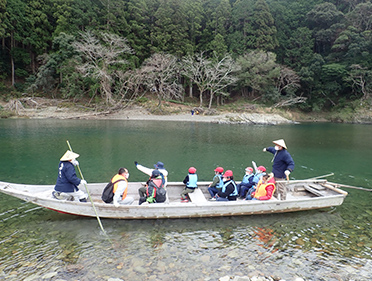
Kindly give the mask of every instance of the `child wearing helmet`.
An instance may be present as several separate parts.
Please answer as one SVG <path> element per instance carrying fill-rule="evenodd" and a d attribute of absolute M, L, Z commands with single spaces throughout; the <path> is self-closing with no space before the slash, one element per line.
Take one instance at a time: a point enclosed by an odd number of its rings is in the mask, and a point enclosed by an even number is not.
<path fill-rule="evenodd" d="M 273 178 L 273 174 L 268 174 L 264 172 L 259 182 L 255 191 L 251 194 L 247 196 L 246 200 L 270 200 L 272 197 L 274 193 L 276 188 L 275 183 L 275 179 Z"/>
<path fill-rule="evenodd" d="M 247 167 L 245 170 L 245 174 L 243 177 L 242 181 L 237 186 L 240 197 L 244 199 L 246 194 L 248 191 L 254 184 L 253 180 L 255 175 L 254 175 L 252 167 Z"/>
<path fill-rule="evenodd" d="M 196 172 L 196 168 L 194 167 L 190 167 L 188 171 L 188 174 L 183 181 L 184 184 L 186 185 L 184 189 L 181 194 L 181 202 L 185 202 L 183 203 L 189 202 L 188 195 L 186 194 L 194 192 L 195 188 L 197 188 L 197 182 L 198 178 Z"/>
<path fill-rule="evenodd" d="M 149 179 L 146 183 L 145 192 L 141 191 L 139 191 L 141 195 L 139 201 L 139 205 L 140 205 L 145 202 L 150 203 L 161 203 L 165 201 L 166 199 L 166 191 L 164 188 L 163 180 L 160 171 L 156 169 L 152 170 L 152 174 Z"/>
<path fill-rule="evenodd" d="M 257 185 L 263 174 L 264 173 L 266 172 L 266 168 L 263 166 L 258 166 L 256 170 L 256 174 L 255 174 L 252 182 L 253 184 L 247 192 L 246 195 L 246 200 L 250 200 L 248 198 L 256 189 Z"/>
<path fill-rule="evenodd" d="M 233 179 L 233 173 L 231 170 L 227 170 L 223 175 L 223 186 L 221 190 L 215 196 L 212 200 L 221 201 L 236 201 L 238 196 L 237 186 L 234 180 Z"/>
<path fill-rule="evenodd" d="M 222 176 L 224 170 L 222 167 L 218 167 L 213 171 L 215 172 L 215 176 L 213 178 L 213 182 L 209 185 L 208 190 L 212 198 L 220 191 L 223 185 L 223 181 Z"/>

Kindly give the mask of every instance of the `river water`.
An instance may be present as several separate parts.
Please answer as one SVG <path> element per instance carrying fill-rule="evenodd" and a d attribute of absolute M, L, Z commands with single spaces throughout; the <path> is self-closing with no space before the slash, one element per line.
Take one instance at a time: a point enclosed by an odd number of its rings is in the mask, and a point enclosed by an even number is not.
<path fill-rule="evenodd" d="M 343 205 L 330 209 L 283 214 L 226 218 L 148 220 L 142 221 L 102 220 L 109 239 L 101 232 L 96 219 L 64 215 L 38 207 L 0 193 L 0 280 L 107 280 L 112 277 L 127 280 L 216 280 L 223 276 L 265 275 L 278 276 L 290 281 L 300 277 L 306 280 L 371 280 L 372 264 L 371 200 L 372 192 L 352 189 L 343 189 L 350 192 Z M 55 184 L 59 159 L 67 149 L 66 139 L 80 156 L 78 161 L 87 182 L 107 182 L 122 165 L 130 170 L 130 181 L 145 181 L 146 176 L 134 168 L 134 161 L 150 167 L 158 161 L 164 162 L 169 174 L 169 181 L 182 181 L 190 166 L 195 166 L 200 180 L 211 180 L 216 165 L 233 170 L 236 179 L 240 181 L 246 166 L 251 166 L 251 160 L 270 169 L 272 155 L 261 150 L 266 146 L 270 146 L 275 139 L 284 138 L 297 165 L 291 179 L 302 179 L 334 173 L 328 180 L 372 189 L 371 162 L 372 127 L 364 125 L 336 124 L 305 124 L 274 126 L 259 126 L 147 121 L 25 120 L 0 120 L 0 180 L 20 183 Z"/>

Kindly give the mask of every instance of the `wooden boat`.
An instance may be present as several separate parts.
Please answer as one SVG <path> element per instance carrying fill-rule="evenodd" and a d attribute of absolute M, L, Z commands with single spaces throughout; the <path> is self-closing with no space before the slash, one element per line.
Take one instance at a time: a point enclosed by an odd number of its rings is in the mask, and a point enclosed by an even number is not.
<path fill-rule="evenodd" d="M 138 188 L 144 185 L 144 183 L 138 182 L 129 182 L 128 195 L 133 197 L 137 200 L 131 205 L 125 205 L 116 207 L 112 204 L 106 204 L 101 199 L 101 194 L 106 183 L 98 183 L 88 184 L 88 189 L 94 203 L 95 208 L 100 218 L 125 219 L 147 219 L 170 218 L 213 217 L 279 213 L 299 211 L 332 207 L 341 205 L 348 193 L 340 189 L 336 183 L 329 183 L 325 180 L 295 180 L 286 182 L 288 191 L 287 200 L 281 201 L 274 198 L 266 201 L 250 200 L 241 200 L 225 202 L 208 200 L 210 196 L 207 189 L 209 182 L 199 182 L 198 187 L 194 193 L 190 194 L 190 202 L 186 203 L 181 203 L 180 198 L 180 194 L 184 186 L 181 182 L 168 182 L 167 189 L 167 201 L 163 203 L 143 204 L 138 206 Z M 4 193 L 60 213 L 91 217 L 97 216 L 91 202 L 84 203 L 75 201 L 58 200 L 52 197 L 52 192 L 55 185 L 33 185 L 17 184 L 5 182 L 0 182 L 0 191 Z"/>

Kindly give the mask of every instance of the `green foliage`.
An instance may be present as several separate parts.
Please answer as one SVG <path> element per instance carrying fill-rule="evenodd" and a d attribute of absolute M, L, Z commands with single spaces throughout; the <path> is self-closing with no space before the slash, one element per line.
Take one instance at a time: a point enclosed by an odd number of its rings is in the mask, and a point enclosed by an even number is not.
<path fill-rule="evenodd" d="M 278 42 L 276 36 L 277 30 L 274 24 L 274 20 L 267 4 L 265 0 L 258 0 L 255 4 L 254 10 L 253 21 L 253 32 L 252 34 L 254 39 L 254 43 L 252 46 L 252 48 L 269 51 L 273 50 L 278 46 Z"/>
<path fill-rule="evenodd" d="M 288 42 L 285 55 L 284 56 L 283 61 L 285 65 L 293 67 L 296 70 L 300 70 L 304 66 L 309 65 L 313 56 L 313 52 L 312 50 L 314 43 L 314 41 L 311 36 L 311 31 L 306 27 L 300 27 L 293 32 L 291 37 L 286 41 Z"/>
<path fill-rule="evenodd" d="M 220 58 L 222 58 L 227 52 L 227 47 L 225 43 L 224 38 L 221 34 L 216 34 L 216 35 L 210 44 L 210 49 L 214 51 L 212 51 L 215 57 Z"/>
<path fill-rule="evenodd" d="M 16 115 L 16 113 L 8 110 L 3 109 L 0 105 L 0 119 L 3 119 L 12 117 Z"/>
<path fill-rule="evenodd" d="M 322 68 L 322 77 L 323 81 L 328 81 L 339 82 L 343 80 L 347 73 L 346 67 L 343 65 L 335 63 L 331 64 L 323 65 Z"/>
<path fill-rule="evenodd" d="M 227 43 L 229 47 L 229 51 L 237 56 L 242 55 L 251 47 L 253 41 L 252 34 L 253 27 L 252 18 L 254 13 L 253 9 L 254 5 L 254 0 L 237 0 L 233 5 L 231 13 L 231 24 L 229 28 L 229 33 L 227 36 Z"/>
<path fill-rule="evenodd" d="M 239 87 L 247 87 L 249 91 L 255 94 L 264 93 L 269 93 L 269 95 L 272 95 L 272 90 L 275 86 L 275 81 L 279 78 L 280 74 L 280 66 L 276 62 L 276 57 L 274 53 L 261 51 L 255 51 L 247 54 L 238 58 L 237 62 L 240 66 L 241 70 L 238 72 L 239 82 Z"/>
<path fill-rule="evenodd" d="M 138 97 L 140 98 L 136 99 L 136 102 L 140 104 L 144 104 L 148 102 L 149 99 L 146 97 Z"/>
<path fill-rule="evenodd" d="M 310 29 L 314 30 L 315 43 L 316 51 L 324 55 L 328 55 L 333 43 L 337 37 L 339 30 L 346 26 L 342 25 L 344 19 L 344 14 L 338 10 L 336 6 L 331 3 L 327 2 L 315 6 L 307 15 Z"/>
<path fill-rule="evenodd" d="M 31 91 L 53 96 L 61 95 L 67 97 L 98 97 L 108 95 L 123 98 L 125 93 L 138 94 L 143 90 L 136 82 L 136 72 L 146 60 L 155 54 L 174 55 L 180 62 L 188 55 L 202 53 L 211 58 L 222 59 L 228 51 L 232 58 L 239 58 L 247 73 L 239 73 L 240 80 L 235 92 L 246 92 L 272 100 L 282 91 L 278 90 L 278 65 L 295 70 L 301 76 L 301 87 L 285 91 L 291 95 L 300 94 L 309 100 L 300 107 L 316 110 L 337 105 L 354 99 L 369 96 L 370 74 L 361 74 L 366 83 L 363 87 L 357 83 L 356 77 L 361 77 L 352 66 L 357 65 L 362 69 L 372 69 L 372 48 L 371 1 L 358 1 L 354 3 L 342 1 L 325 2 L 320 0 L 233 0 L 104 0 L 100 1 L 80 0 L 0 0 L 0 36 L 2 40 L 0 51 L 0 79 L 18 83 L 16 88 L 23 91 L 26 86 Z M 103 83 L 104 75 L 100 78 L 92 72 L 76 73 L 77 67 L 87 62 L 87 58 L 73 48 L 72 44 L 80 33 L 87 31 L 98 34 L 103 31 L 127 39 L 126 44 L 134 51 L 118 56 L 126 64 L 104 64 L 105 59 L 97 60 L 97 64 L 110 78 Z M 260 50 L 272 52 L 276 58 L 261 62 L 255 58 L 249 58 L 252 68 L 248 67 L 247 54 L 258 54 Z M 268 61 L 273 61 L 275 66 L 270 69 Z M 110 43 L 106 42 L 104 47 L 109 48 Z M 204 95 L 210 94 L 205 87 Z M 227 90 L 215 95 L 225 94 Z M 175 75 L 181 79 L 179 72 Z"/>

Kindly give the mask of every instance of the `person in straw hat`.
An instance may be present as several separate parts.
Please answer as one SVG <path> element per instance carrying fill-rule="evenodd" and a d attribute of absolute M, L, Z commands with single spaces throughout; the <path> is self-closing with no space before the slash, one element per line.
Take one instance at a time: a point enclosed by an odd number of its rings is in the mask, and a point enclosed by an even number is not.
<path fill-rule="evenodd" d="M 272 172 L 274 175 L 275 181 L 287 179 L 288 181 L 290 173 L 294 170 L 295 164 L 290 154 L 287 150 L 287 147 L 283 139 L 279 139 L 272 142 L 276 145 L 273 147 L 267 147 L 262 150 L 270 152 L 275 155 L 272 160 L 273 163 L 272 168 Z M 277 189 L 275 190 L 274 197 L 279 199 L 280 194 L 280 200 L 286 200 L 287 191 L 286 188 L 286 184 L 282 182 L 283 183 L 277 183 Z"/>
<path fill-rule="evenodd" d="M 78 178 L 74 166 L 80 165 L 76 159 L 80 155 L 69 150 L 67 150 L 65 154 L 61 158 L 59 164 L 58 175 L 57 179 L 56 184 L 52 193 L 53 197 L 60 200 L 67 200 L 71 201 L 78 200 L 81 202 L 87 202 L 87 194 L 79 189 L 78 186 L 81 184 L 86 186 L 87 182 Z"/>

